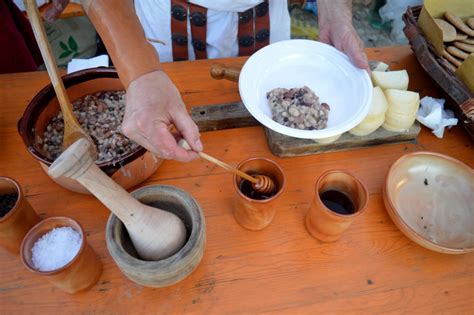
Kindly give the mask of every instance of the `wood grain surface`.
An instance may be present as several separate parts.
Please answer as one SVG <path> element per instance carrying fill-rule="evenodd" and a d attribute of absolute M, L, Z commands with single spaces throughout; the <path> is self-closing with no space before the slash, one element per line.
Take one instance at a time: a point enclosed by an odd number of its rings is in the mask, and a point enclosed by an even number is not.
<path fill-rule="evenodd" d="M 460 126 L 447 131 L 443 139 L 438 139 L 423 127 L 417 143 L 385 145 L 348 151 L 282 159 L 273 156 L 268 149 L 263 128 L 255 127 L 233 129 L 203 133 L 202 138 L 206 152 L 233 165 L 249 157 L 263 156 L 278 162 L 285 172 L 287 179 L 286 188 L 272 223 L 264 231 L 250 232 L 236 224 L 232 214 L 232 175 L 202 159 L 186 164 L 166 160 L 152 178 L 142 185 L 159 184 L 175 185 L 192 194 L 200 204 L 205 214 L 207 229 L 207 245 L 201 265 L 187 279 L 171 287 L 160 289 L 151 289 L 134 284 L 119 271 L 106 249 L 104 231 L 109 212 L 96 198 L 67 191 L 54 183 L 26 150 L 16 130 L 16 124 L 28 102 L 49 81 L 46 72 L 0 75 L 0 174 L 15 178 L 22 186 L 29 202 L 42 218 L 61 215 L 76 219 L 83 225 L 89 242 L 103 263 L 104 271 L 97 285 L 84 293 L 69 295 L 56 289 L 43 279 L 31 274 L 21 265 L 20 258 L 0 248 L 0 314 L 37 313 L 51 314 L 62 313 L 136 314 L 155 313 L 172 314 L 193 313 L 210 314 L 261 313 L 314 314 L 318 313 L 415 314 L 429 313 L 474 314 L 474 255 L 448 255 L 432 252 L 412 242 L 395 227 L 384 208 L 381 191 L 388 168 L 397 158 L 408 152 L 427 150 L 446 154 L 474 167 L 473 145 Z M 304 228 L 304 218 L 314 193 L 315 182 L 322 173 L 332 169 L 348 169 L 365 184 L 369 192 L 369 203 L 366 213 L 355 221 L 338 242 L 323 244 L 310 237 Z M 181 92 L 188 107 L 239 101 L 236 83 L 212 79 L 209 75 L 210 61 L 165 63 L 166 70 Z M 410 76 L 410 88 L 424 95 L 439 96 L 439 90 L 420 67 L 408 46 L 368 50 L 369 59 L 384 60 L 393 70 L 406 68 Z M 227 64 L 242 65 L 244 58 L 221 60 Z"/>
<path fill-rule="evenodd" d="M 281 157 L 290 157 L 308 155 L 335 151 L 352 150 L 358 148 L 384 144 L 407 142 L 414 142 L 421 129 L 419 124 L 415 122 L 409 130 L 402 132 L 390 132 L 381 127 L 369 135 L 360 137 L 351 134 L 347 132 L 334 142 L 326 144 L 321 144 L 312 140 L 292 138 L 269 129 L 265 127 L 265 132 L 269 149 L 275 155 Z M 244 127 L 257 126 L 261 124 L 252 117 L 241 101 L 233 103 L 219 104 L 212 104 L 204 106 L 199 106 L 191 108 L 191 117 L 195 122 L 201 132 Z"/>

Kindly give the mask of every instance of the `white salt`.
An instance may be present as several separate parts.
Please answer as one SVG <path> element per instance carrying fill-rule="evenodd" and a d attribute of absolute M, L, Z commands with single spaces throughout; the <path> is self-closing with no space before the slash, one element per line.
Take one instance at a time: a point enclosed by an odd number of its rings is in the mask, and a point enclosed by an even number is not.
<path fill-rule="evenodd" d="M 36 241 L 32 249 L 32 261 L 35 268 L 40 271 L 50 271 L 58 269 L 69 263 L 78 253 L 82 243 L 82 239 L 80 234 L 70 227 L 61 227 L 59 228 L 54 228 Z"/>

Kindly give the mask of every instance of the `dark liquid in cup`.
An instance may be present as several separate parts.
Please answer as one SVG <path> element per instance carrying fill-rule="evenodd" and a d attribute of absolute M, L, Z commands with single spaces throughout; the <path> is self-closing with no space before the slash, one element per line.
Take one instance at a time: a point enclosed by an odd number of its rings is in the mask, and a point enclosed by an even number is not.
<path fill-rule="evenodd" d="M 354 205 L 350 197 L 346 194 L 342 192 L 335 190 L 329 190 L 320 194 L 320 198 L 324 205 L 331 210 L 339 214 L 345 215 L 349 215 L 355 213 Z"/>
<path fill-rule="evenodd" d="M 0 194 L 0 218 L 4 216 L 14 207 L 16 203 L 18 198 L 18 194 L 16 193 L 9 193 L 7 194 Z"/>
<path fill-rule="evenodd" d="M 275 195 L 277 191 L 274 191 L 270 193 L 262 194 L 254 190 L 250 181 L 243 179 L 242 179 L 239 184 L 239 188 L 242 193 L 246 196 L 252 199 L 259 200 L 263 200 L 268 199 Z"/>

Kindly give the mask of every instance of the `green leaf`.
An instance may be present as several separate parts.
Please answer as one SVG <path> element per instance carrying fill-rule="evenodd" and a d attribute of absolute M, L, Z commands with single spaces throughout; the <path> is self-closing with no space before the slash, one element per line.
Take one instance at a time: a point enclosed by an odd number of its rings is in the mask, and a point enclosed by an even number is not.
<path fill-rule="evenodd" d="M 59 44 L 62 49 L 66 51 L 69 50 L 68 46 L 62 41 L 60 41 Z"/>
<path fill-rule="evenodd" d="M 71 35 L 68 40 L 68 44 L 71 50 L 76 51 L 78 50 L 78 46 L 77 43 Z"/>
<path fill-rule="evenodd" d="M 61 59 L 67 57 L 73 53 L 73 52 L 69 50 L 64 52 L 58 57 Z"/>
<path fill-rule="evenodd" d="M 76 58 L 79 54 L 79 52 L 75 52 L 72 57 L 72 58 Z"/>

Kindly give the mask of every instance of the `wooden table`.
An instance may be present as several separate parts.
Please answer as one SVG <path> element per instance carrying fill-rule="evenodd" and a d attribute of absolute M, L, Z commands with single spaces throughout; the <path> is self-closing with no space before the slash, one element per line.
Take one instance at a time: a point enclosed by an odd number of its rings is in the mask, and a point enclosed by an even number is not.
<path fill-rule="evenodd" d="M 205 212 L 207 227 L 207 247 L 201 264 L 187 279 L 171 287 L 160 289 L 142 287 L 128 280 L 119 270 L 107 252 L 103 231 L 110 212 L 93 197 L 72 193 L 53 183 L 26 150 L 16 131 L 16 124 L 28 102 L 49 81 L 46 72 L 0 75 L 0 174 L 13 177 L 21 183 L 31 204 L 42 217 L 65 215 L 78 220 L 85 228 L 89 242 L 100 257 L 104 267 L 100 280 L 90 291 L 74 295 L 63 293 L 38 276 L 31 275 L 22 265 L 19 258 L 0 249 L 0 313 L 98 313 L 102 314 L 143 313 L 252 313 L 263 312 L 296 314 L 303 313 L 431 313 L 474 314 L 474 254 L 454 256 L 436 253 L 420 247 L 402 234 L 391 221 L 384 207 L 381 192 L 387 170 L 396 159 L 405 153 L 422 150 L 441 152 L 474 166 L 473 145 L 459 126 L 446 133 L 444 139 L 436 139 L 427 129 L 423 129 L 416 144 L 398 144 L 296 158 L 280 159 L 270 155 L 262 127 L 243 128 L 203 133 L 202 137 L 207 153 L 233 164 L 252 156 L 263 156 L 275 159 L 287 174 L 287 187 L 272 224 L 263 231 L 251 232 L 237 225 L 232 215 L 232 200 L 231 175 L 202 159 L 186 164 L 167 160 L 150 180 L 142 185 L 167 184 L 183 188 L 196 198 Z M 322 172 L 336 168 L 350 170 L 366 184 L 370 194 L 369 208 L 336 243 L 324 244 L 311 238 L 305 230 L 303 219 L 313 195 L 315 181 Z M 212 80 L 207 72 L 212 61 L 166 63 L 165 68 L 183 95 L 185 103 L 189 106 L 237 101 L 239 97 L 236 83 Z M 410 75 L 410 88 L 424 95 L 438 95 L 436 86 L 422 70 L 408 47 L 368 49 L 370 59 L 386 61 L 394 69 L 407 69 Z M 245 59 L 228 59 L 226 63 L 242 64 Z"/>

